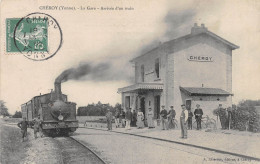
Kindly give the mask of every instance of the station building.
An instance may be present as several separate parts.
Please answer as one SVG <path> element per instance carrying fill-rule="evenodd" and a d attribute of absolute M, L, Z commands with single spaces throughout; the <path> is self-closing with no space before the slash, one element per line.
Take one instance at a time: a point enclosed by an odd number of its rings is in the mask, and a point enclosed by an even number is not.
<path fill-rule="evenodd" d="M 159 115 L 162 105 L 165 105 L 166 109 L 169 110 L 170 106 L 174 106 L 176 113 L 177 113 L 176 118 L 179 118 L 181 111 L 181 104 L 184 104 L 194 112 L 197 103 L 202 107 L 204 114 L 214 119 L 212 111 L 217 108 L 220 103 L 225 107 L 232 106 L 232 50 L 238 49 L 238 46 L 211 32 L 202 23 L 200 27 L 195 23 L 191 29 L 191 33 L 182 37 L 163 43 L 148 52 L 133 59 L 131 61 L 135 66 L 135 84 L 118 89 L 118 93 L 121 93 L 122 97 L 122 106 L 125 110 L 128 106 L 135 110 L 141 108 L 146 117 L 149 106 L 154 110 L 154 119 L 159 119 Z"/>

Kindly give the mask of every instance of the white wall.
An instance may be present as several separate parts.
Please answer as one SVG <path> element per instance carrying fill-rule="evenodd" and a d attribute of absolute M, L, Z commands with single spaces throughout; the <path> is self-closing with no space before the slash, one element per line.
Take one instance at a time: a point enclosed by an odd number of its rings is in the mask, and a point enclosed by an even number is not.
<path fill-rule="evenodd" d="M 179 87 L 201 87 L 203 83 L 205 88 L 220 88 L 227 91 L 227 54 L 223 53 L 226 51 L 215 49 L 217 48 L 207 45 L 202 42 L 188 48 L 169 55 L 169 59 L 173 58 L 174 70 L 174 78 L 173 89 L 174 105 L 180 109 L 180 105 L 185 102 L 182 102 L 181 95 Z M 204 62 L 190 61 L 187 59 L 189 55 L 198 56 L 205 56 L 212 57 L 213 61 L 211 62 Z M 215 104 L 215 102 L 207 102 L 205 103 L 211 106 L 209 103 Z M 168 83 L 172 83 L 172 81 L 167 81 Z M 179 114 L 181 110 L 178 112 Z"/>

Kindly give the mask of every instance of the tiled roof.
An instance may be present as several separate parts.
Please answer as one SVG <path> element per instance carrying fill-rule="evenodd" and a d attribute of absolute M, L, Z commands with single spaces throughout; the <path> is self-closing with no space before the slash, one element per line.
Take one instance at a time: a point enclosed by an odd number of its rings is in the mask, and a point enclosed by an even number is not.
<path fill-rule="evenodd" d="M 202 87 L 198 88 L 194 87 L 180 87 L 180 90 L 184 92 L 185 92 L 191 96 L 202 95 L 221 95 L 223 96 L 234 95 L 222 89 L 218 88 L 206 88 Z"/>
<path fill-rule="evenodd" d="M 118 93 L 133 91 L 141 89 L 139 90 L 162 90 L 163 88 L 163 84 L 161 83 L 136 83 L 136 84 L 128 86 L 123 88 L 119 88 L 118 91 Z"/>

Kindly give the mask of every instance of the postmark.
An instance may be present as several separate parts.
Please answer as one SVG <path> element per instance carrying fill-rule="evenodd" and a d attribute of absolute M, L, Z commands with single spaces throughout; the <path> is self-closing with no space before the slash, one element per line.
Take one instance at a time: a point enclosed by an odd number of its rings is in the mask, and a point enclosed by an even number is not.
<path fill-rule="evenodd" d="M 22 18 L 12 18 L 6 19 L 6 53 L 19 53 L 23 54 L 27 58 L 36 61 L 41 61 L 46 60 L 54 56 L 58 52 L 61 47 L 63 39 L 62 35 L 62 31 L 59 24 L 58 24 L 57 20 L 48 14 L 42 13 L 31 13 Z"/>

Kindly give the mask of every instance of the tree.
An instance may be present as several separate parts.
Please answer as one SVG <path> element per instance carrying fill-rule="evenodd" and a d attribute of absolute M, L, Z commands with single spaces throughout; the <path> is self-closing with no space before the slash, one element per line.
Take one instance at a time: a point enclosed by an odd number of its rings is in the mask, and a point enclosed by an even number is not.
<path fill-rule="evenodd" d="M 9 116 L 10 115 L 8 111 L 8 109 L 5 105 L 5 102 L 2 100 L 0 100 L 0 115 L 7 116 Z"/>
<path fill-rule="evenodd" d="M 114 114 L 116 110 L 116 108 L 120 108 L 121 106 L 120 104 L 116 104 L 115 107 L 114 107 L 109 104 L 102 104 L 100 101 L 96 104 L 88 104 L 87 106 L 79 107 L 77 111 L 78 116 L 105 116 L 106 112 L 107 114 L 107 109 L 111 109 L 109 110 Z"/>
<path fill-rule="evenodd" d="M 13 118 L 22 118 L 22 114 L 21 111 L 16 111 L 14 115 L 13 114 Z"/>

